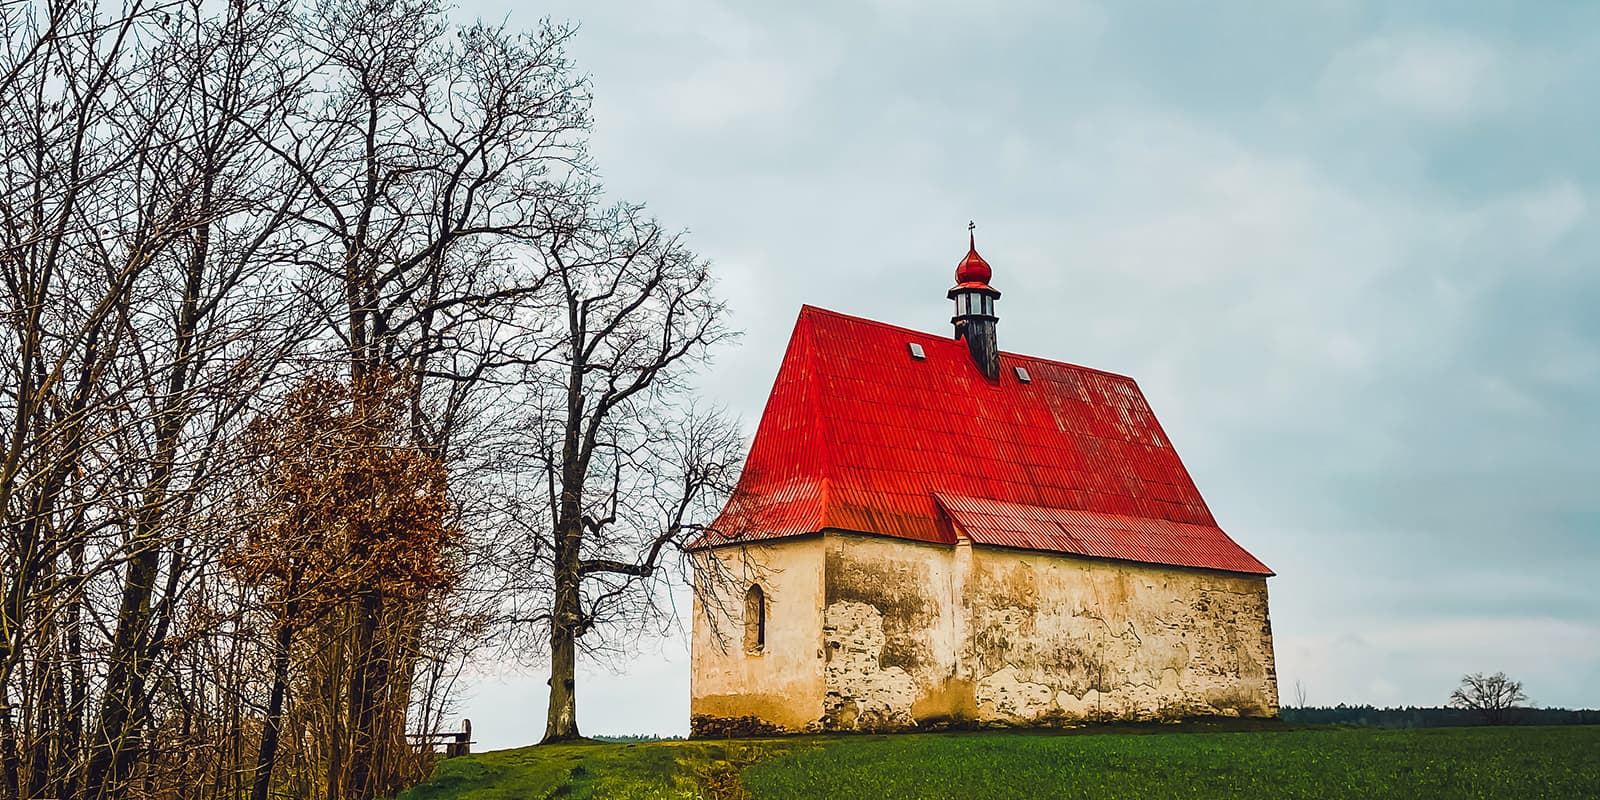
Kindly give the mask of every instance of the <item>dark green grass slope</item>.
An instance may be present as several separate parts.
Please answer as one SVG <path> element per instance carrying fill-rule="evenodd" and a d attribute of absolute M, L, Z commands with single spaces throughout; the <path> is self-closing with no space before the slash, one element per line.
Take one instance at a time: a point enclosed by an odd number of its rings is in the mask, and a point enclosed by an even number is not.
<path fill-rule="evenodd" d="M 442 761 L 429 780 L 399 795 L 395 800 L 539 800 L 549 798 L 624 800 L 720 800 L 740 797 L 739 770 L 757 760 L 782 756 L 805 744 L 795 739 L 763 741 L 676 741 L 621 743 L 586 742 L 498 751 Z"/>
<path fill-rule="evenodd" d="M 769 800 L 796 798 L 1072 798 L 1555 798 L 1600 797 L 1600 727 L 1485 728 L 1378 731 L 1363 729 L 1317 730 L 1200 735 L 1078 736 L 963 734 L 894 737 L 820 749 L 754 765 L 743 774 L 752 796 Z"/>
<path fill-rule="evenodd" d="M 430 781 L 401 795 L 400 800 L 532 800 L 556 797 L 631 800 L 689 798 L 770 800 L 900 798 L 931 800 L 963 798 L 1434 798 L 1600 798 L 1600 726 L 1416 729 L 1412 730 L 1308 729 L 1226 733 L 1115 733 L 1072 735 L 1037 732 L 995 732 L 617 744 L 581 744 L 504 751 L 445 761 Z"/>

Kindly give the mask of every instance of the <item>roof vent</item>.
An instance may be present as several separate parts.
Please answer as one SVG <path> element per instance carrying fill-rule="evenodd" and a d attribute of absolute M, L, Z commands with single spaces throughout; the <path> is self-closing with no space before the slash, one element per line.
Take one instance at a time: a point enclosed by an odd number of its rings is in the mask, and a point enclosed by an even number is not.
<path fill-rule="evenodd" d="M 1015 366 L 1014 371 L 1017 378 L 1020 383 L 1031 383 L 1031 376 L 1025 367 L 1021 366 Z"/>
<path fill-rule="evenodd" d="M 926 356 L 922 345 L 913 342 L 907 344 L 912 357 L 917 360 L 925 360 Z"/>

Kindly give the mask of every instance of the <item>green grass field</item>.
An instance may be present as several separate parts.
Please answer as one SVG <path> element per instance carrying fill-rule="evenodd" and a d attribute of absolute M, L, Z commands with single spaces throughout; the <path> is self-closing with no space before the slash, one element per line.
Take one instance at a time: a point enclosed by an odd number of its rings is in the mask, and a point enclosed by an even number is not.
<path fill-rule="evenodd" d="M 586 743 L 493 752 L 442 762 L 431 780 L 399 796 L 398 800 L 531 800 L 553 798 L 761 800 L 921 798 L 1406 798 L 1600 798 L 1600 726 L 1457 728 L 1398 731 L 1322 728 L 1219 732 L 1095 729 L 1072 732 L 991 732 L 613 744 Z"/>

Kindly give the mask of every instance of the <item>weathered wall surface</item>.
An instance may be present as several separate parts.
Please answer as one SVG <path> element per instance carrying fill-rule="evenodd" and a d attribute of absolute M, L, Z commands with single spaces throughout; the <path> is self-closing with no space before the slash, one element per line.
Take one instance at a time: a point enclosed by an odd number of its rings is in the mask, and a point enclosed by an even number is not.
<path fill-rule="evenodd" d="M 1089 719 L 1150 719 L 1205 715 L 1271 716 L 1277 713 L 1277 692 L 1265 578 L 970 545 L 941 546 L 873 536 L 831 533 L 746 547 L 750 561 L 767 566 L 759 579 L 768 599 L 767 645 L 758 653 L 746 652 L 739 618 L 728 624 L 723 648 L 697 612 L 694 634 L 691 711 L 696 735 L 759 731 L 886 730 L 963 725 L 1054 725 Z M 742 610 L 742 589 L 729 588 L 725 607 Z M 740 558 L 736 547 L 720 552 L 722 558 Z"/>
<path fill-rule="evenodd" d="M 981 719 L 1009 723 L 1035 723 L 1057 719 L 1143 719 L 1206 715 L 1270 716 L 1277 713 L 1277 692 L 1265 578 L 975 547 L 963 597 L 968 621 L 962 648 Z"/>
<path fill-rule="evenodd" d="M 824 640 L 826 691 L 824 703 L 824 726 L 829 729 L 860 730 L 894 729 L 952 715 L 950 691 L 959 699 L 971 694 L 956 682 L 961 607 L 951 601 L 957 583 L 956 566 L 950 547 L 889 538 L 829 533 L 826 537 Z"/>
<path fill-rule="evenodd" d="M 726 574 L 747 577 L 737 583 L 713 582 L 719 603 L 735 615 L 720 622 L 718 631 L 707 623 L 697 590 L 691 647 L 691 730 L 697 735 L 774 731 L 798 732 L 817 729 L 822 714 L 823 664 L 821 649 L 823 596 L 823 538 L 812 536 L 738 548 L 724 548 L 705 554 L 722 560 Z M 747 652 L 744 636 L 744 594 L 752 580 L 763 587 L 767 608 L 766 645 L 758 652 Z M 697 583 L 706 579 L 697 574 Z"/>
<path fill-rule="evenodd" d="M 1085 719 L 1149 719 L 1212 714 L 1258 716 L 1276 714 L 1277 699 L 1265 579 L 959 544 L 952 548 L 832 532 L 826 538 L 824 726 L 833 729 L 882 729 L 964 723 L 1046 725 Z"/>

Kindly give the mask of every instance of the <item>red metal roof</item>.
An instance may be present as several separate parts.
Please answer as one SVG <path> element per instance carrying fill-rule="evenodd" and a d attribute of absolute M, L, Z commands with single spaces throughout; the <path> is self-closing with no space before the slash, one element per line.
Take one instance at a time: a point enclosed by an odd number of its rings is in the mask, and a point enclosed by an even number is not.
<path fill-rule="evenodd" d="M 1093 557 L 1271 575 L 1266 567 L 1215 526 L 1195 525 L 1167 520 L 1020 504 L 935 492 L 939 506 L 973 543 L 1071 553 Z"/>
<path fill-rule="evenodd" d="M 835 529 L 953 544 L 957 526 L 975 542 L 1147 562 L 1260 574 L 1272 574 L 1219 528 L 1132 378 L 1060 362 L 1001 352 L 999 381 L 986 380 L 961 341 L 807 306 L 802 308 L 735 493 L 701 545 L 775 538 Z M 912 358 L 910 343 L 921 344 L 926 358 Z M 1013 368 L 1025 367 L 1032 381 L 1021 383 Z"/>

